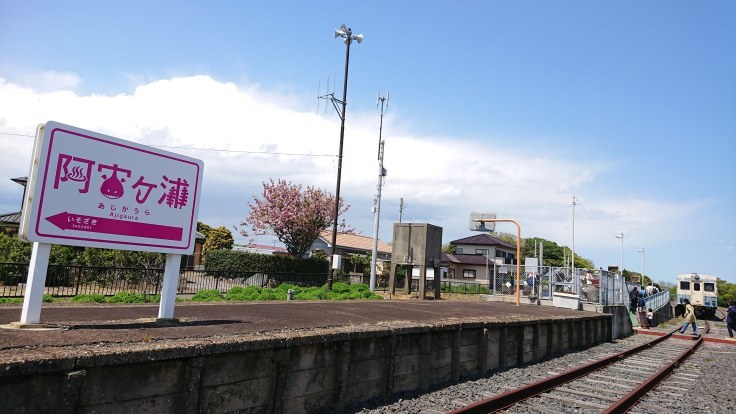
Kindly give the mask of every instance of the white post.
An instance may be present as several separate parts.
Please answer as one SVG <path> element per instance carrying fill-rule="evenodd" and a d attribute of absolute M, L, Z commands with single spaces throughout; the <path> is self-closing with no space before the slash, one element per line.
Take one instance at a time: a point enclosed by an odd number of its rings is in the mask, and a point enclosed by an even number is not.
<path fill-rule="evenodd" d="M 164 275 L 158 318 L 161 319 L 173 319 L 174 313 L 174 308 L 177 289 L 179 272 L 181 260 L 181 255 L 177 254 L 167 254 Z"/>
<path fill-rule="evenodd" d="M 33 242 L 31 259 L 29 267 L 20 322 L 22 324 L 36 324 L 40 323 L 40 316 L 41 308 L 51 246 L 50 244 Z"/>

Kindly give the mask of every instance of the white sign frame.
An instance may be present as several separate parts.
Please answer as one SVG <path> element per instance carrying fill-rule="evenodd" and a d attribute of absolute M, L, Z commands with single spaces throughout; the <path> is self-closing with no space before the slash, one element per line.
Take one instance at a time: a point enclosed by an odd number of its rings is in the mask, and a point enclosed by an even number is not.
<path fill-rule="evenodd" d="M 19 235 L 21 239 L 33 242 L 178 254 L 192 254 L 194 247 L 204 163 L 200 160 L 51 121 L 40 127 L 36 140 Z"/>
<path fill-rule="evenodd" d="M 173 320 L 176 291 L 181 255 L 193 253 L 196 234 L 196 227 L 203 174 L 203 161 L 52 121 L 39 126 L 33 151 L 26 198 L 24 202 L 19 235 L 22 240 L 34 242 L 20 322 L 14 324 L 18 327 L 44 327 L 40 322 L 40 315 L 51 244 L 158 252 L 167 253 L 158 319 L 164 321 Z M 155 204 L 147 203 L 152 192 L 159 187 L 164 192 Z M 110 210 L 106 217 L 95 210 L 95 202 L 98 210 Z M 162 174 L 160 185 L 153 181 L 158 173 Z M 125 178 L 117 177 L 118 173 L 132 179 L 124 186 Z M 140 175 L 136 181 L 132 165 Z M 130 186 L 129 190 L 125 199 L 126 186 Z M 76 209 L 70 215 L 69 209 Z"/>

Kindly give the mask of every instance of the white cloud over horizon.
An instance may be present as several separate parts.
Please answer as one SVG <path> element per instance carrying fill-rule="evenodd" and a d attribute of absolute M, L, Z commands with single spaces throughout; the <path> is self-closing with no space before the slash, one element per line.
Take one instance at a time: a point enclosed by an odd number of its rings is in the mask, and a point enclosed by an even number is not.
<path fill-rule="evenodd" d="M 84 81 L 74 74 L 45 72 L 37 88 L 0 78 L 0 132 L 0 209 L 13 210 L 19 205 L 17 185 L 8 179 L 28 173 L 33 139 L 37 124 L 52 120 L 199 158 L 205 162 L 204 195 L 199 213 L 200 221 L 230 228 L 246 217 L 245 203 L 261 191 L 260 182 L 280 178 L 307 186 L 320 187 L 334 194 L 339 133 L 339 117 L 303 111 L 308 105 L 289 95 L 261 90 L 256 84 L 242 85 L 218 81 L 208 76 L 173 77 L 139 84 L 131 94 L 103 95 L 79 95 L 73 90 Z M 391 113 L 384 118 L 383 137 L 386 142 L 385 163 L 388 173 L 383 191 L 381 238 L 390 241 L 390 220 L 398 214 L 385 208 L 402 198 L 445 229 L 446 241 L 466 236 L 470 211 L 490 211 L 523 223 L 522 237 L 541 237 L 569 246 L 571 237 L 572 195 L 586 189 L 576 229 L 576 251 L 602 266 L 612 264 L 585 251 L 615 247 L 612 232 L 622 230 L 670 236 L 675 225 L 701 208 L 700 204 L 641 198 L 624 202 L 613 197 L 601 182 L 611 165 L 604 160 L 591 159 L 584 165 L 535 146 L 533 151 L 514 144 L 514 137 L 485 137 L 483 142 L 460 136 L 416 136 L 406 129 L 399 115 Z M 365 235 L 372 235 L 372 200 L 376 190 L 378 127 L 377 113 L 349 113 L 347 118 L 341 194 L 352 207 L 346 219 Z M 498 230 L 515 234 L 515 229 L 499 225 Z"/>

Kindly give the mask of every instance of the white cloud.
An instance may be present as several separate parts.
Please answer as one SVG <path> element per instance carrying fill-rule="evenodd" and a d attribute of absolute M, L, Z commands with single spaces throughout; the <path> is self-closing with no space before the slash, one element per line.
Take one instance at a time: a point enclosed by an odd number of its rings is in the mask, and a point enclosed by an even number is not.
<path fill-rule="evenodd" d="M 219 220 L 210 224 L 230 226 L 239 223 L 246 213 L 245 202 L 260 191 L 260 183 L 274 177 L 327 189 L 334 194 L 339 134 L 339 118 L 333 115 L 318 115 L 297 108 L 309 106 L 288 95 L 259 90 L 258 86 L 219 82 L 207 76 L 177 77 L 140 84 L 131 94 L 81 96 L 72 91 L 82 82 L 74 75 L 48 73 L 31 88 L 0 80 L 0 144 L 0 193 L 0 209 L 18 206 L 14 184 L 8 178 L 27 174 L 33 138 L 8 134 L 34 135 L 36 124 L 53 120 L 149 145 L 175 147 L 168 149 L 205 160 L 204 196 L 199 218 Z M 383 191 L 383 220 L 398 215 L 385 207 L 403 197 L 412 207 L 445 228 L 446 240 L 467 235 L 467 222 L 470 211 L 488 211 L 522 222 L 523 237 L 538 236 L 569 245 L 571 217 L 571 196 L 582 187 L 599 188 L 582 197 L 576 234 L 581 245 L 606 246 L 613 244 L 609 237 L 622 226 L 634 232 L 646 228 L 649 233 L 667 229 L 702 206 L 641 199 L 624 203 L 608 196 L 599 182 L 609 165 L 595 159 L 583 164 L 551 155 L 538 145 L 526 150 L 520 145 L 506 145 L 517 140 L 512 137 L 485 137 L 481 143 L 458 136 L 416 136 L 400 127 L 402 121 L 392 114 L 384 117 L 385 163 L 388 173 Z M 365 234 L 372 234 L 371 206 L 376 187 L 378 126 L 376 113 L 351 113 L 346 124 L 341 194 L 353 206 L 348 219 Z M 390 224 L 383 222 L 382 239 L 390 239 Z M 512 227 L 499 226 L 499 231 L 516 232 Z M 316 156 L 295 156 L 286 154 L 311 154 Z"/>
<path fill-rule="evenodd" d="M 81 78 L 74 73 L 68 72 L 43 71 L 41 72 L 25 72 L 19 76 L 18 84 L 39 93 L 44 93 L 69 90 L 75 90 L 83 83 Z"/>

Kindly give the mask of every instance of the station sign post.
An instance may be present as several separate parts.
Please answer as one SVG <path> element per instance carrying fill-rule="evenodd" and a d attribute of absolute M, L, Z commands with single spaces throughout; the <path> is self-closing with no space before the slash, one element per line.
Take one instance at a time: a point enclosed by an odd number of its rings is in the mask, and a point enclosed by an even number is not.
<path fill-rule="evenodd" d="M 51 244 L 156 252 L 167 254 L 159 318 L 172 319 L 181 255 L 193 253 L 204 163 L 200 160 L 51 121 L 39 126 L 34 147 L 26 197 L 23 208 L 19 237 L 34 244 L 20 324 L 38 324 Z"/>

